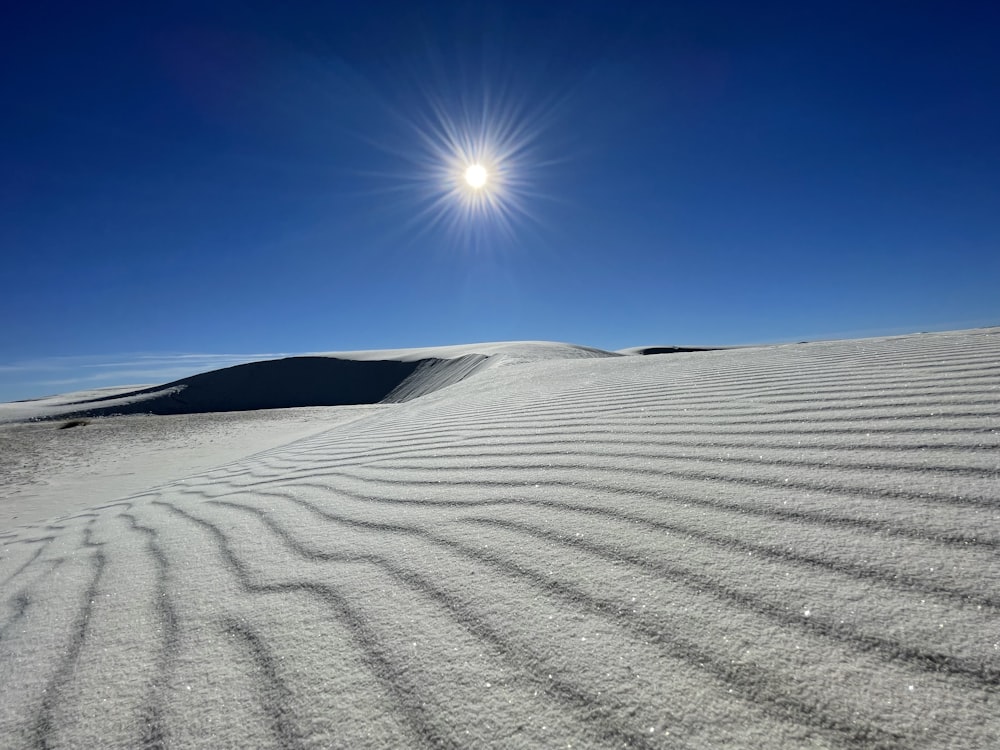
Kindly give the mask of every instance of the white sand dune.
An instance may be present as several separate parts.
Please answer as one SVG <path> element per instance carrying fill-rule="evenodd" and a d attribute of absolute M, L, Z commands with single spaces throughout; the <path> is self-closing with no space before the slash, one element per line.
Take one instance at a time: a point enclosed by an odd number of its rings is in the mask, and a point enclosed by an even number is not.
<path fill-rule="evenodd" d="M 127 388 L 107 388 L 4 404 L 0 404 L 0 423 L 43 419 L 138 414 L 193 414 L 303 407 L 351 405 L 401 402 L 422 396 L 466 378 L 481 367 L 541 360 L 620 356 L 619 354 L 575 345 L 546 342 L 507 342 L 430 348 L 329 353 L 250 362 L 195 375 L 161 385 Z"/>
<path fill-rule="evenodd" d="M 1000 728 L 1000 328 L 954 333 L 629 357 L 561 345 L 505 345 L 370 359 L 415 364 L 408 373 L 378 364 L 380 401 L 414 377 L 393 403 L 365 408 L 313 435 L 123 499 L 92 497 L 91 509 L 0 533 L 0 747 L 680 748 L 990 748 Z M 210 406 L 221 381 L 188 379 L 185 390 L 199 409 Z"/>

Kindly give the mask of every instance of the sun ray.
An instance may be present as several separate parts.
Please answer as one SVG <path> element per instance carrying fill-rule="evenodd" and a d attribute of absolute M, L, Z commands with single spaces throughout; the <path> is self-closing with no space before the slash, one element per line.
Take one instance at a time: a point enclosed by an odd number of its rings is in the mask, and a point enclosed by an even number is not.
<path fill-rule="evenodd" d="M 520 229 L 527 223 L 538 223 L 532 207 L 543 194 L 537 182 L 537 173 L 553 160 L 542 155 L 540 146 L 546 118 L 537 116 L 544 108 L 531 108 L 509 95 L 510 86 L 490 87 L 486 82 L 479 93 L 447 96 L 448 86 L 431 87 L 425 81 L 410 90 L 418 97 L 405 108 L 394 107 L 394 120 L 405 125 L 401 140 L 383 149 L 406 167 L 390 192 L 413 199 L 407 228 L 423 233 L 442 233 L 467 252 L 499 252 L 515 243 Z"/>

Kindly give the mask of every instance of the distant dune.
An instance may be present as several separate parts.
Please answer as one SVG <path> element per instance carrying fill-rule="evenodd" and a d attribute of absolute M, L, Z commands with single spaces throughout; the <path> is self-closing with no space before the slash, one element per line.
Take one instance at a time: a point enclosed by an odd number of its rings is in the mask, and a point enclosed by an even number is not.
<path fill-rule="evenodd" d="M 538 360 L 620 356 L 616 353 L 591 348 L 547 342 L 514 342 L 506 343 L 415 349 L 351 352 L 292 357 L 241 364 L 191 376 L 164 384 L 134 389 L 114 388 L 0 405 L 0 422 L 59 417 L 63 418 L 137 414 L 176 415 L 319 406 L 335 406 L 401 402 L 425 395 L 464 379 L 484 365 Z"/>
<path fill-rule="evenodd" d="M 526 342 L 287 359 L 232 367 L 159 386 L 3 406 L 4 459 L 26 483 L 51 470 L 61 493 L 78 476 L 82 496 L 61 495 L 64 511 L 43 522 L 0 528 L 0 747 L 7 748 L 848 748 L 992 748 L 1000 735 L 1000 328 L 936 334 L 716 350 L 663 346 L 610 352 L 561 344 Z M 120 497 L 102 465 L 121 454 L 117 470 L 152 477 L 146 488 Z M 177 413 L 299 405 L 318 399 L 343 405 L 240 415 Z M 95 420 L 72 430 L 24 419 L 79 413 Z M 197 467 L 190 455 L 154 477 L 150 462 L 168 462 L 196 444 Z M 174 414 L 166 417 L 101 417 L 124 409 Z"/>

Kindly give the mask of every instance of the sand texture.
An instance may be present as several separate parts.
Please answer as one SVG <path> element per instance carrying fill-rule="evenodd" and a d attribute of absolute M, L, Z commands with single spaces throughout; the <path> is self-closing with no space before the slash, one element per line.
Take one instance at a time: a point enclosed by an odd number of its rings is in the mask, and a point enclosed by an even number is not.
<path fill-rule="evenodd" d="M 335 424 L 354 419 L 386 406 L 367 405 L 351 407 L 320 407 L 161 416 L 137 414 L 88 419 L 86 428 L 60 429 L 65 420 L 0 424 L 0 529 L 48 519 L 149 489 L 325 430 Z"/>
<path fill-rule="evenodd" d="M 1000 728 L 1000 328 L 954 333 L 645 356 L 533 348 L 428 353 L 394 384 L 379 381 L 380 399 L 403 385 L 401 401 L 367 409 L 299 440 L 241 458 L 221 455 L 217 467 L 124 498 L 92 496 L 89 509 L 0 531 L 0 748 L 992 748 Z"/>

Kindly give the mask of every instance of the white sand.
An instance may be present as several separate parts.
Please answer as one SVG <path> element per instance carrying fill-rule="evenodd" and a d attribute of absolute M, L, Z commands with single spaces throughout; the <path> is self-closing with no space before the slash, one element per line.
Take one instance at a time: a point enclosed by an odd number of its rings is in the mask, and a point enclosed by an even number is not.
<path fill-rule="evenodd" d="M 178 415 L 134 415 L 90 418 L 87 425 L 71 429 L 59 429 L 64 420 L 0 424 L 0 529 L 42 521 L 142 491 L 321 432 L 339 423 L 355 419 L 387 406 L 342 406 Z"/>
<path fill-rule="evenodd" d="M 278 448 L 293 430 L 280 416 L 121 417 L 61 432 L 39 425 L 9 425 L 1 435 L 26 435 L 66 518 L 0 532 L 0 747 L 454 747 L 988 748 L 1000 731 L 1000 328 L 955 333 L 649 356 L 620 356 L 558 345 L 511 345 L 418 356 L 401 403 L 316 410 L 317 417 L 352 408 L 341 424 L 297 423 L 314 434 Z M 164 448 L 155 488 L 82 513 L 63 492 L 78 471 L 67 457 L 69 440 L 88 456 L 125 452 L 129 432 L 153 435 L 155 419 L 174 419 L 157 440 L 182 452 L 198 444 L 197 464 Z M 89 505 L 116 500 L 116 470 L 88 488 Z M 248 439 L 274 421 L 270 446 Z M 238 438 L 216 441 L 231 427 Z"/>
<path fill-rule="evenodd" d="M 158 385 L 98 389 L 0 405 L 0 424 L 38 419 L 135 414 L 174 415 L 320 406 L 396 403 L 417 398 L 469 377 L 480 369 L 545 360 L 618 357 L 622 354 L 573 345 L 548 342 L 504 342 L 419 349 L 377 350 L 315 354 L 241 364 Z"/>

